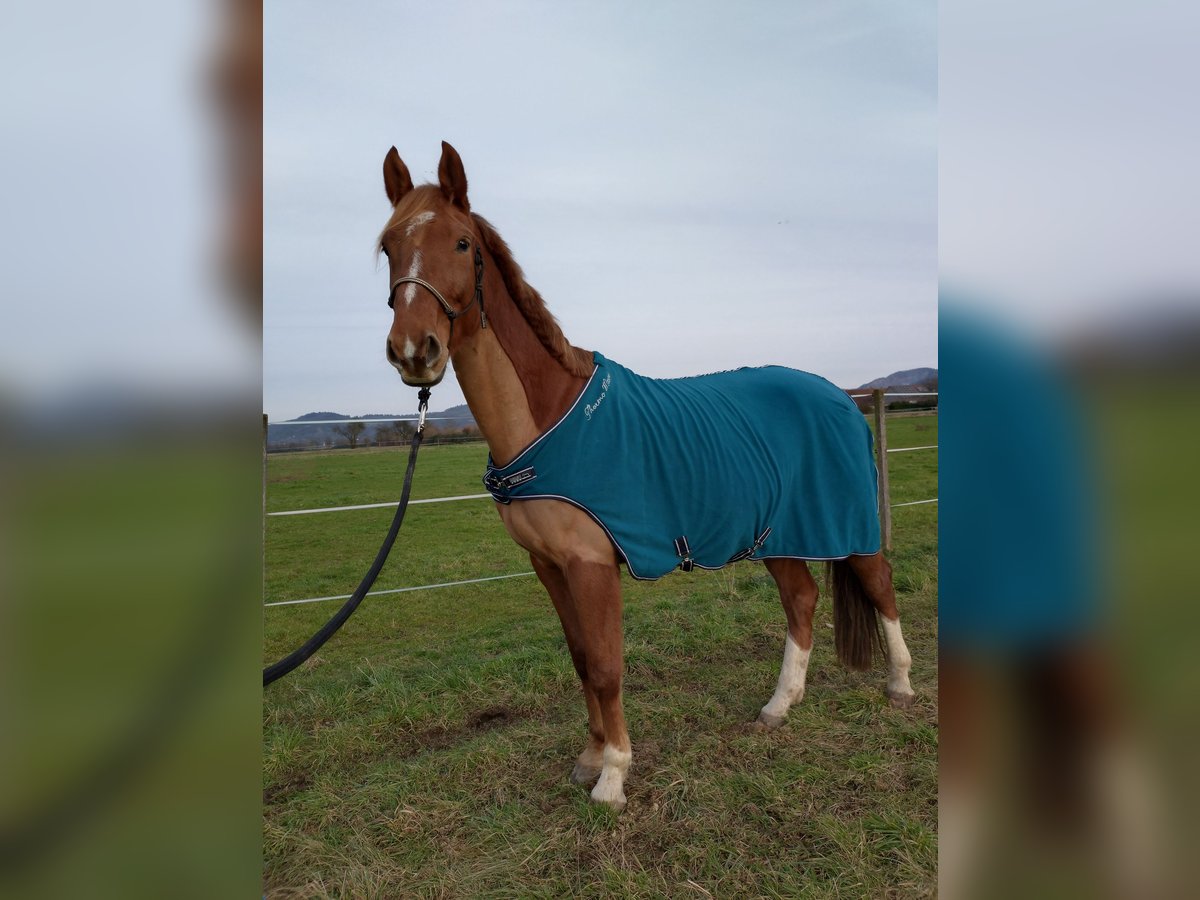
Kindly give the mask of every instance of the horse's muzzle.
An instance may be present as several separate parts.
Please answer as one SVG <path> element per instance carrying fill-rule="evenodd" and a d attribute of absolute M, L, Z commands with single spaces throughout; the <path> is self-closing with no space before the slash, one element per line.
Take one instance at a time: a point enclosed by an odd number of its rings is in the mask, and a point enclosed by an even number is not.
<path fill-rule="evenodd" d="M 403 355 L 397 353 L 391 337 L 386 340 L 385 353 L 387 360 L 399 373 L 404 383 L 410 386 L 429 387 L 436 385 L 443 379 L 449 360 L 440 342 L 434 335 L 429 335 L 424 344 L 425 353 L 419 356 L 414 352 Z M 415 350 L 411 342 L 406 340 L 406 350 L 411 349 Z"/>

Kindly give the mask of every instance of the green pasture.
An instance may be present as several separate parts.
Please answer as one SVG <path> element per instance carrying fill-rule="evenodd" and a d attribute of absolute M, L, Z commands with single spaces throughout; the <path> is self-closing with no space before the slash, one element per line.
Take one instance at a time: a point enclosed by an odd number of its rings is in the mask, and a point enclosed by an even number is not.
<path fill-rule="evenodd" d="M 806 697 L 778 732 L 757 735 L 746 728 L 775 687 L 786 626 L 773 583 L 761 564 L 741 563 L 717 573 L 676 573 L 651 584 L 625 578 L 626 710 L 634 751 L 623 815 L 593 806 L 567 776 L 585 737 L 586 714 L 553 607 L 534 577 L 368 598 L 344 629 L 300 670 L 266 690 L 264 701 L 264 890 L 268 897 L 566 897 L 925 896 L 936 884 L 937 720 L 936 695 L 937 505 L 895 509 L 893 565 L 919 702 L 904 712 L 886 706 L 882 661 L 870 674 L 848 673 L 833 661 L 829 605 L 822 600 Z M 529 571 L 529 560 L 508 538 L 489 499 L 413 506 L 376 590 Z M 380 509 L 266 519 L 266 601 L 271 602 L 349 593 L 370 564 L 393 511 Z M 267 508 L 272 511 L 391 501 L 399 494 L 407 452 L 365 449 L 274 455 L 268 461 Z M 486 450 L 482 444 L 424 448 L 418 464 L 413 498 L 478 493 Z M 310 635 L 336 609 L 337 601 L 265 608 L 265 661 L 274 661 Z M 891 454 L 892 503 L 937 497 L 937 452 Z M 891 447 L 936 444 L 936 415 L 889 419 Z"/>

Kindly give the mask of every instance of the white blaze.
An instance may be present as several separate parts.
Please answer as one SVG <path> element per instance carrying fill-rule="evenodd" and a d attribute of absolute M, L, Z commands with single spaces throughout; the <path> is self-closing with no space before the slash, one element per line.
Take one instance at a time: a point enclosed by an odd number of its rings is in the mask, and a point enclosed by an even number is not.
<path fill-rule="evenodd" d="M 436 214 L 431 211 L 425 211 L 418 214 L 411 219 L 407 225 L 405 233 L 406 237 L 411 237 L 415 230 L 422 225 L 434 220 Z"/>
<path fill-rule="evenodd" d="M 407 275 L 405 276 L 411 278 L 419 276 L 421 260 L 421 254 L 419 250 L 415 250 Z M 406 306 L 411 305 L 415 297 L 418 285 L 410 282 L 406 286 L 404 295 Z"/>

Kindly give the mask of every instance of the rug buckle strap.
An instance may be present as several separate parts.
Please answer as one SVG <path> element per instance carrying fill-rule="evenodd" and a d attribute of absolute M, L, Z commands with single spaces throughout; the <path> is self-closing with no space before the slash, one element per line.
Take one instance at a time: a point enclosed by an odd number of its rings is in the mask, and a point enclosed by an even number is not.
<path fill-rule="evenodd" d="M 773 530 L 772 526 L 768 526 L 755 540 L 750 550 L 751 555 L 759 551 Z"/>
<path fill-rule="evenodd" d="M 674 539 L 675 553 L 681 560 L 679 568 L 685 572 L 689 572 L 693 570 L 694 566 L 694 562 L 686 536 L 681 536 Z"/>
<path fill-rule="evenodd" d="M 751 558 L 756 553 L 760 550 L 773 529 L 768 526 L 754 541 L 751 546 L 736 553 L 728 560 L 727 564 L 737 562 Z"/>
<path fill-rule="evenodd" d="M 504 503 L 509 502 L 508 496 L 513 488 L 535 479 L 537 475 L 535 468 L 530 466 L 502 477 L 498 475 L 496 470 L 488 469 L 485 474 L 483 480 L 485 486 L 497 501 Z"/>

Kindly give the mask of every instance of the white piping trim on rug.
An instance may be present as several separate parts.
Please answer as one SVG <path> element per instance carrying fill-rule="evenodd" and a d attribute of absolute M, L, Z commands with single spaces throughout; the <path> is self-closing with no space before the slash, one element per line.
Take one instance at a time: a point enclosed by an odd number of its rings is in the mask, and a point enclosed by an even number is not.
<path fill-rule="evenodd" d="M 600 366 L 596 364 L 591 375 L 567 411 L 548 429 L 522 450 L 509 462 L 502 466 L 493 464 L 489 453 L 489 464 L 488 468 L 497 471 L 501 471 L 511 468 L 562 424 L 575 408 L 586 393 L 592 382 L 600 370 Z"/>

